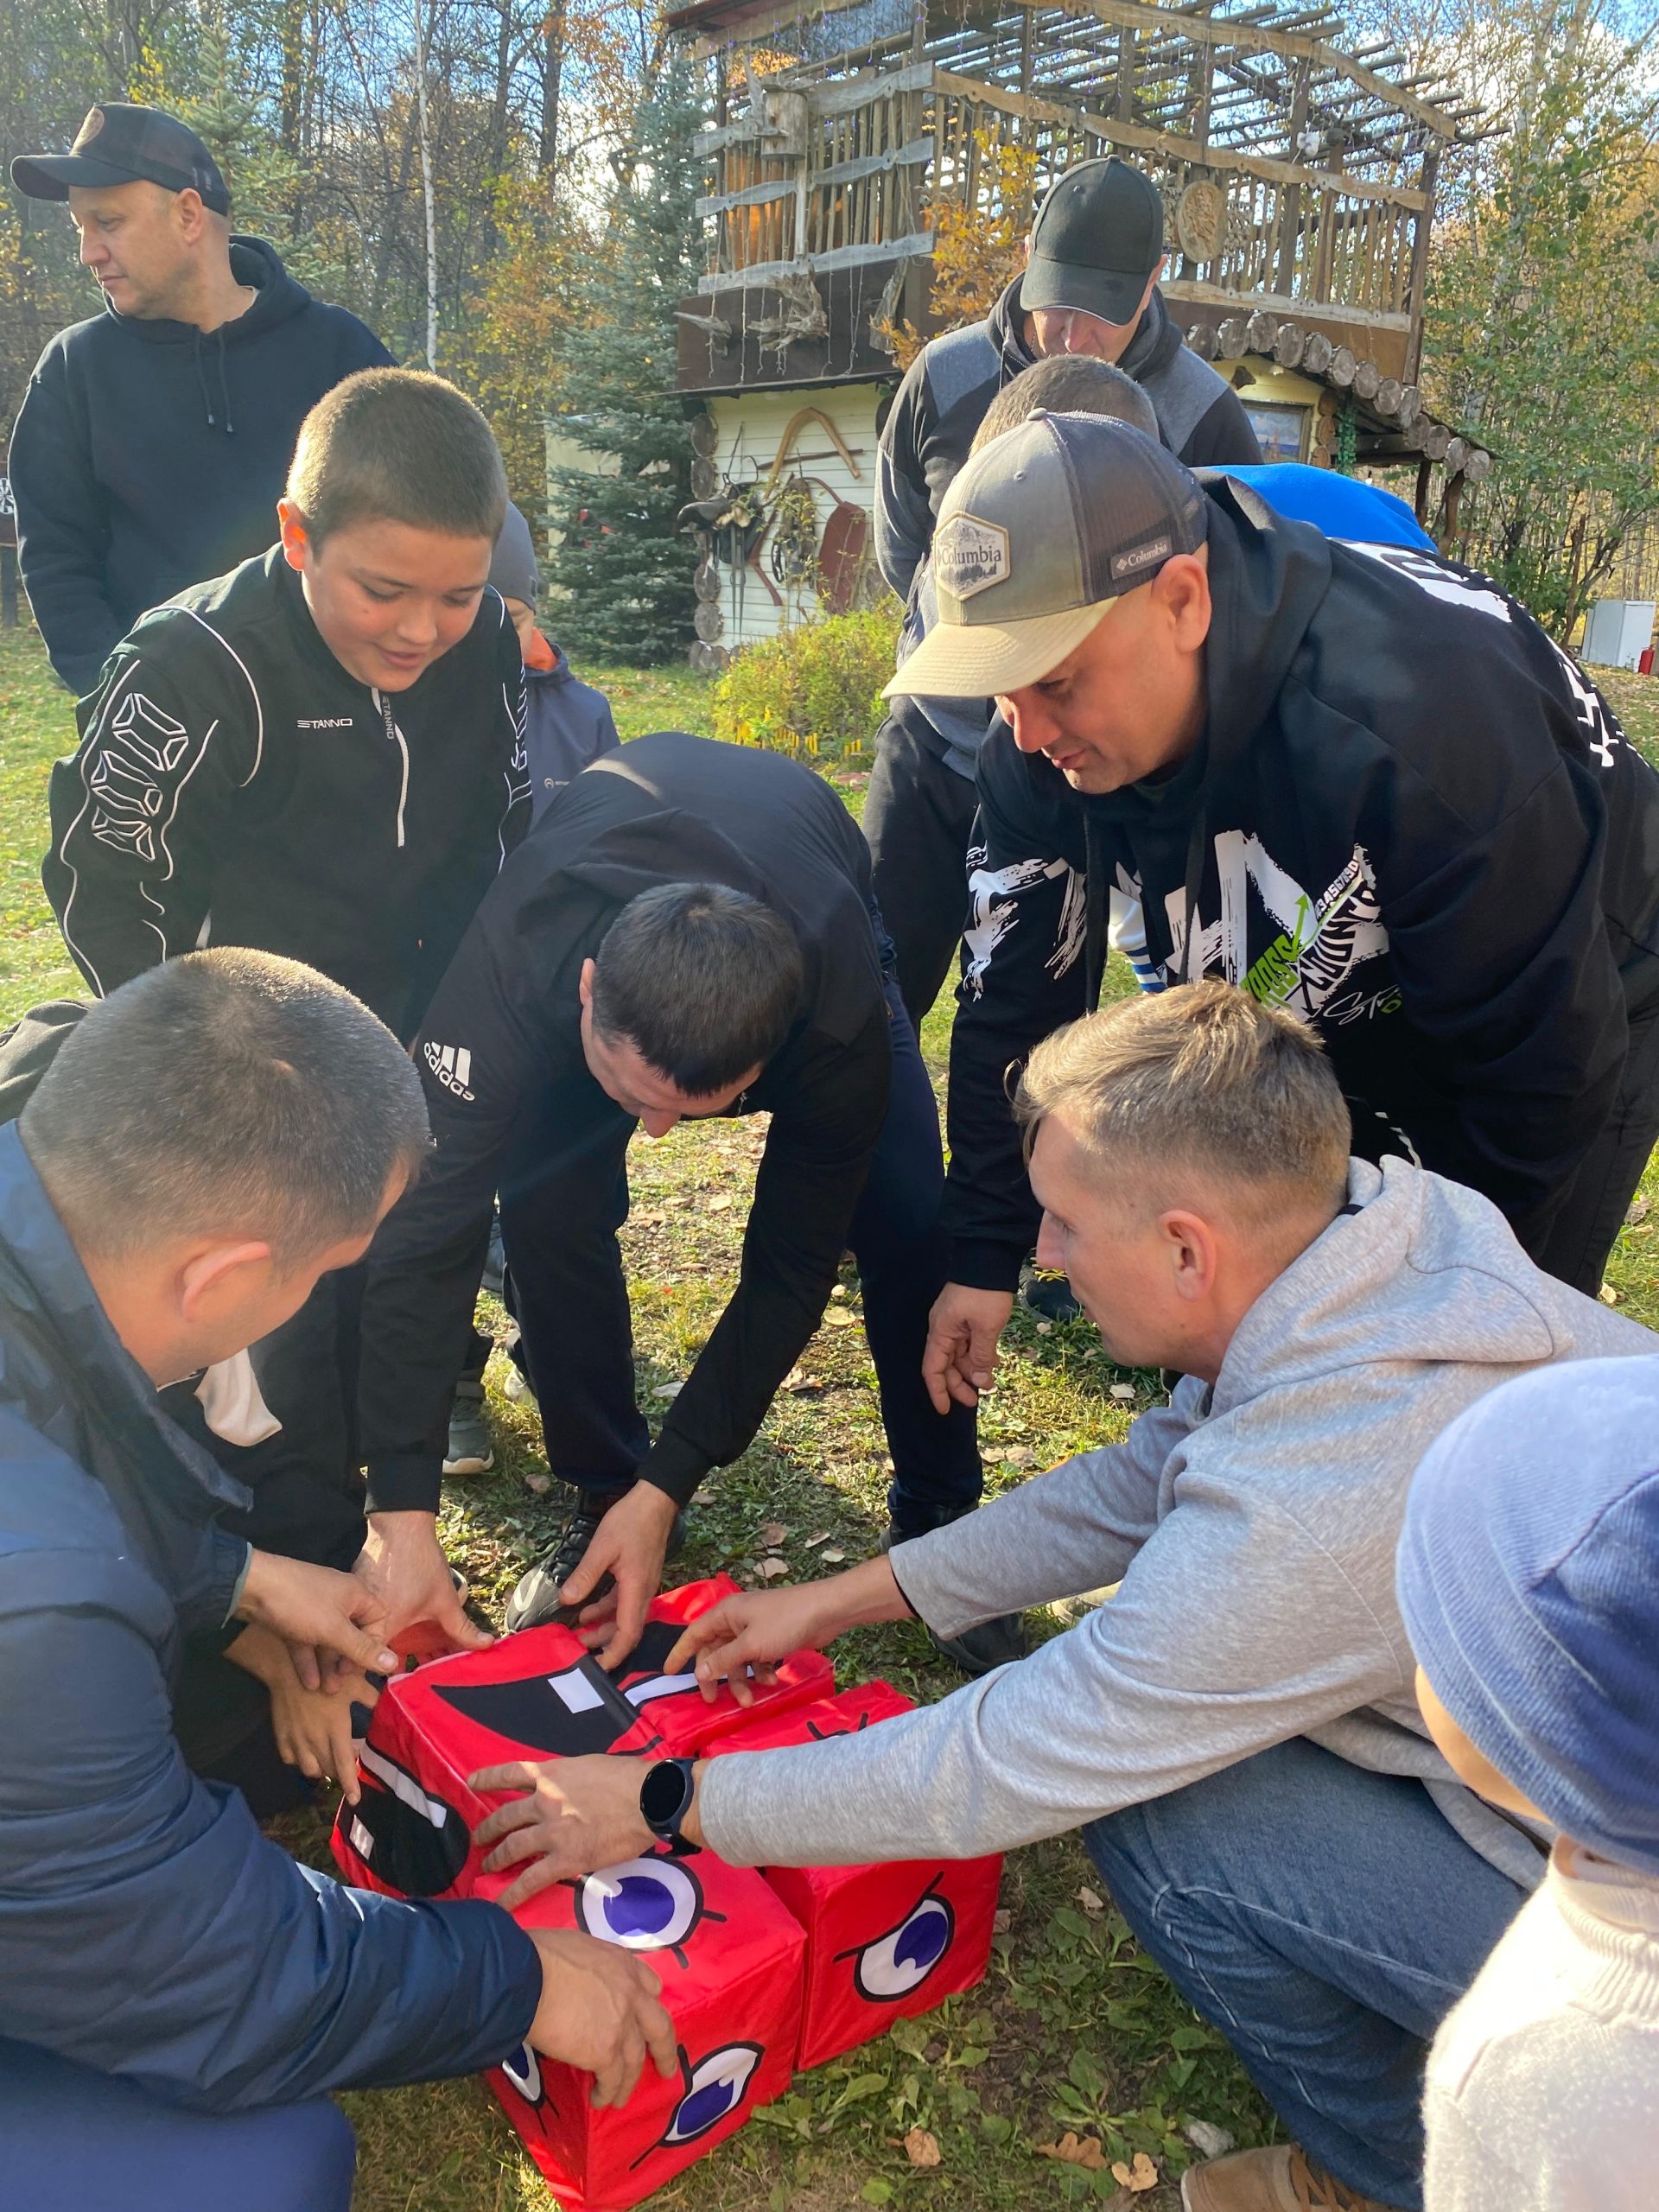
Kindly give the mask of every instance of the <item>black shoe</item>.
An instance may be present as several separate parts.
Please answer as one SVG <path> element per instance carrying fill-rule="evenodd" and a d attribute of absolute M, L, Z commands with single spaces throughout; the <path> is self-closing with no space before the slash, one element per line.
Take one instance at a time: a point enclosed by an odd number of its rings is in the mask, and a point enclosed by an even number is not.
<path fill-rule="evenodd" d="M 1021 1269 L 1019 1295 L 1021 1302 L 1040 1319 L 1052 1322 L 1072 1322 L 1083 1318 L 1084 1310 L 1072 1292 L 1067 1278 L 1061 1271 L 1040 1268 L 1028 1261 Z"/>
<path fill-rule="evenodd" d="M 925 1631 L 934 1649 L 968 1675 L 975 1678 L 1027 1655 L 1027 1647 L 1021 1613 L 1014 1613 L 991 1619 L 953 1638 L 941 1638 L 930 1627 Z M 905 1530 L 890 1522 L 879 1542 L 883 1554 L 896 1545 L 926 1532 L 919 1529 Z M 947 1518 L 958 1519 L 963 1516 L 960 1512 Z"/>
<path fill-rule="evenodd" d="M 563 1586 L 586 1554 L 606 1511 L 622 1493 L 578 1491 L 575 1506 L 552 1552 L 522 1578 L 509 1599 L 503 1622 L 506 1632 L 550 1624 L 574 1625 L 581 1611 L 610 1592 L 614 1583 L 608 1573 L 580 1605 L 566 1605 L 561 1596 Z M 685 1530 L 683 1513 L 676 1510 L 664 1558 L 673 1560 L 683 1547 Z"/>
<path fill-rule="evenodd" d="M 934 1649 L 969 1677 L 978 1677 L 1027 1656 L 1027 1647 L 1022 1613 L 1013 1613 L 986 1621 L 954 1637 L 942 1637 L 929 1628 L 926 1632 Z"/>

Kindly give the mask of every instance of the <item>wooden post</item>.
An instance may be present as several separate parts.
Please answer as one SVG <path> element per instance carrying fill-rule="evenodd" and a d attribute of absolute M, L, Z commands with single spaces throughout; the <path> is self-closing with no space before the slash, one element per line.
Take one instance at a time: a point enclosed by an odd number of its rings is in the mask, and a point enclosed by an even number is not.
<path fill-rule="evenodd" d="M 1411 384 L 1418 380 L 1421 359 L 1426 279 L 1440 153 L 1439 142 L 1433 143 L 1425 155 L 1420 188 L 1425 195 L 1426 206 L 1417 213 L 1408 296 L 1408 311 L 1410 321 L 1403 379 Z"/>
<path fill-rule="evenodd" d="M 1414 508 L 1416 518 L 1421 526 L 1427 528 L 1427 512 L 1433 465 L 1425 454 L 1419 460 L 1416 474 L 1416 483 Z"/>
<path fill-rule="evenodd" d="M 1296 251 L 1300 234 L 1301 193 L 1299 185 L 1282 188 L 1278 264 L 1275 288 L 1282 297 L 1294 297 Z M 1302 161 L 1300 139 L 1308 117 L 1310 64 L 1305 60 L 1298 63 L 1289 125 L 1289 147 L 1287 158 L 1294 163 Z"/>

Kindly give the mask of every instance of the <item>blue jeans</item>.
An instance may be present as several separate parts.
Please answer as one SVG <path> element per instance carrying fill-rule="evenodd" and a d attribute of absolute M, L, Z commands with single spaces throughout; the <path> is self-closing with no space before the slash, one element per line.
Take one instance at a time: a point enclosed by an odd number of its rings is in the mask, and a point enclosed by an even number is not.
<path fill-rule="evenodd" d="M 226 2114 L 207 2114 L 172 2106 L 128 2081 L 66 2061 L 35 2046 L 0 2039 L 0 2200 L 31 2212 L 89 2212 L 89 2207 L 120 2207 L 120 2212 L 195 2212 L 195 2208 L 222 2206 L 241 2212 L 350 2212 L 355 2164 L 353 2133 L 341 2112 L 327 2100 Z"/>
<path fill-rule="evenodd" d="M 1293 2137 L 1344 2183 L 1386 2204 L 1417 2210 L 1422 2203 L 1421 2095 L 1427 2044 L 1526 1899 L 1526 1891 L 1484 1860 L 1449 1826 L 1418 1782 L 1367 1772 L 1300 1738 L 1259 1754 L 1186 1788 L 1090 1824 L 1083 1839 L 1130 1928 L 1192 2007 L 1225 2036 Z"/>

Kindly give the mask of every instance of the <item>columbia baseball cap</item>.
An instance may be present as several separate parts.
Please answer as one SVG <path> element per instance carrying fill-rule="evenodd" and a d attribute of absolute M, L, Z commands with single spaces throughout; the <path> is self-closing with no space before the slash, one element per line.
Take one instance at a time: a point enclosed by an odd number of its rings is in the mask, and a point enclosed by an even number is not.
<path fill-rule="evenodd" d="M 1208 505 L 1196 478 L 1156 441 L 1115 417 L 1038 412 L 984 448 L 957 476 L 943 502 L 931 554 L 940 619 L 883 694 L 975 698 L 1016 690 L 1045 677 L 1083 642 L 1119 597 L 1149 581 L 1171 557 L 1194 552 L 1206 541 Z"/>
<path fill-rule="evenodd" d="M 1135 318 L 1147 284 L 1164 254 L 1164 212 L 1161 196 L 1149 177 L 1116 157 L 1085 161 L 1066 170 L 1045 199 L 1033 226 L 1028 265 L 1020 280 L 1020 303 L 1024 309 L 1066 308 L 1087 313 L 1119 326 Z"/>
<path fill-rule="evenodd" d="M 67 155 L 19 156 L 10 164 L 11 182 L 27 197 L 62 202 L 72 188 L 109 188 L 145 179 L 175 193 L 194 188 L 207 207 L 223 216 L 229 213 L 230 195 L 222 174 L 205 143 L 185 124 L 164 111 L 129 103 L 110 102 L 91 108 Z"/>

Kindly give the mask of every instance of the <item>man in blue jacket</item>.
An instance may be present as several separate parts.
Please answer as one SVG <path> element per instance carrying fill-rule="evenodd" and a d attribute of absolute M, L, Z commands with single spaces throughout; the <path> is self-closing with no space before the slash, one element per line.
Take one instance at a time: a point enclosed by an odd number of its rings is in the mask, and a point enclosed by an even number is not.
<path fill-rule="evenodd" d="M 111 101 L 92 108 L 68 156 L 21 156 L 11 163 L 12 181 L 25 196 L 68 203 L 85 264 L 103 291 L 105 312 L 54 337 L 35 369 L 13 432 L 10 467 L 17 506 L 20 563 L 33 610 L 57 672 L 77 695 L 92 690 L 106 657 L 143 612 L 265 550 L 275 537 L 274 517 L 301 423 L 315 403 L 352 372 L 391 362 L 378 338 L 347 311 L 314 301 L 263 239 L 232 233 L 226 183 L 203 141 L 164 111 Z"/>
<path fill-rule="evenodd" d="M 111 2203 L 134 2212 L 233 2202 L 245 2212 L 344 2212 L 351 2196 L 351 2134 L 323 2093 L 474 2071 L 530 2045 L 595 2072 L 598 2103 L 629 2094 L 647 2053 L 672 2072 L 673 2034 L 641 1961 L 580 1935 L 524 1933 L 493 1904 L 414 1904 L 344 1889 L 263 1838 L 238 1792 L 192 1777 L 171 1735 L 170 1697 L 184 1632 L 235 1614 L 302 1646 L 321 1644 L 353 1670 L 385 1664 L 369 1594 L 356 1579 L 251 1552 L 215 1524 L 248 1495 L 160 1411 L 157 1387 L 228 1358 L 299 1307 L 320 1274 L 359 1257 L 430 1144 L 419 1078 L 394 1039 L 352 995 L 295 962 L 226 947 L 152 969 L 85 1014 L 0 1145 L 0 1984 L 6 1991 L 0 2096 L 7 2200 L 43 2212 Z M 340 1662 L 299 1657 L 296 1667 L 318 1678 Z"/>

